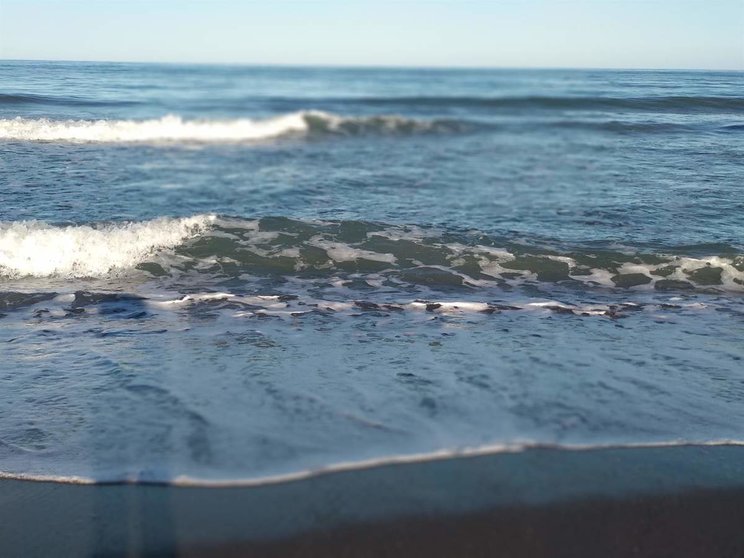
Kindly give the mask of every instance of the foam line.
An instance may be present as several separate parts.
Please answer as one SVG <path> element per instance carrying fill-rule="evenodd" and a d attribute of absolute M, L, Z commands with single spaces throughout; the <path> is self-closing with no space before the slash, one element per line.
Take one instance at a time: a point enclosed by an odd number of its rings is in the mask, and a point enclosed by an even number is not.
<path fill-rule="evenodd" d="M 727 440 L 689 441 L 673 440 L 666 442 L 647 442 L 616 444 L 561 444 L 537 443 L 528 441 L 492 444 L 451 449 L 443 449 L 422 453 L 383 456 L 378 458 L 340 462 L 313 469 L 305 469 L 292 472 L 246 478 L 218 480 L 202 479 L 186 476 L 176 476 L 171 479 L 149 480 L 130 475 L 124 475 L 98 479 L 82 476 L 70 476 L 0 472 L 0 479 L 5 479 L 85 485 L 106 484 L 142 484 L 196 487 L 254 487 L 299 481 L 319 476 L 349 471 L 363 470 L 380 467 L 491 455 L 517 453 L 538 449 L 544 449 L 564 451 L 585 451 L 615 449 L 636 449 L 678 447 L 717 447 L 726 446 L 739 447 L 744 446 L 744 440 Z"/>
<path fill-rule="evenodd" d="M 439 131 L 456 128 L 455 123 L 411 119 L 393 115 L 360 117 L 347 117 L 319 111 L 300 111 L 262 119 L 243 118 L 226 120 L 188 120 L 176 115 L 168 115 L 161 118 L 142 120 L 53 120 L 45 118 L 36 119 L 26 118 L 0 119 L 0 140 L 44 141 L 51 142 L 89 142 L 112 143 L 141 142 L 243 142 L 258 141 L 292 135 L 329 134 L 354 135 L 368 133 L 388 134 Z"/>

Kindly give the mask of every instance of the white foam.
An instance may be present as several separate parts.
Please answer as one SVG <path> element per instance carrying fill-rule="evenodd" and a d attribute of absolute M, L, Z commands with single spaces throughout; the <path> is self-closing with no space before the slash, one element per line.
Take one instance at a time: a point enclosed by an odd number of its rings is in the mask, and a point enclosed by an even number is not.
<path fill-rule="evenodd" d="M 700 258 L 670 256 L 661 256 L 667 260 L 659 264 L 624 263 L 615 271 L 598 268 L 590 269 L 591 273 L 584 275 L 569 275 L 573 279 L 588 284 L 595 284 L 608 287 L 614 287 L 615 283 L 612 278 L 616 275 L 641 274 L 648 278 L 648 283 L 637 285 L 631 288 L 635 290 L 653 290 L 659 281 L 671 280 L 696 283 L 691 274 L 707 268 L 721 269 L 720 284 L 704 285 L 711 289 L 715 289 L 731 291 L 744 291 L 744 272 L 737 269 L 734 259 L 715 256 Z M 672 268 L 663 275 L 658 275 L 659 269 Z"/>
<path fill-rule="evenodd" d="M 437 128 L 437 122 L 413 120 L 395 116 L 346 117 L 319 111 L 299 111 L 262 119 L 243 118 L 220 120 L 193 119 L 187 120 L 177 115 L 167 115 L 160 118 L 141 120 L 53 120 L 45 118 L 36 119 L 19 117 L 11 119 L 0 119 L 0 140 L 87 142 L 215 142 L 259 141 L 294 134 L 306 135 L 314 131 L 337 134 L 352 134 L 367 131 L 382 133 L 394 133 L 400 131 L 425 131 Z"/>
<path fill-rule="evenodd" d="M 205 230 L 215 218 L 207 215 L 185 218 L 159 218 L 151 221 L 122 223 L 97 226 L 54 226 L 38 221 L 0 222 L 0 276 L 19 277 L 33 276 L 38 277 L 60 276 L 65 277 L 100 277 L 117 270 L 132 268 L 159 250 L 174 247 L 186 239 Z"/>
<path fill-rule="evenodd" d="M 384 263 L 395 264 L 397 260 L 393 254 L 368 251 L 342 243 L 333 242 L 324 240 L 321 237 L 317 236 L 309 240 L 308 244 L 325 250 L 329 257 L 336 262 L 350 262 L 362 259 Z"/>
<path fill-rule="evenodd" d="M 56 121 L 44 118 L 40 119 L 17 118 L 13 119 L 0 119 L 0 139 L 36 141 L 109 142 L 195 141 L 203 142 L 218 141 L 245 141 L 266 139 L 293 133 L 304 133 L 309 129 L 303 111 L 263 120 L 241 119 L 220 121 L 212 120 L 185 120 L 178 116 L 170 115 L 158 119 L 140 120 L 99 120 L 95 121 L 77 120 Z"/>
<path fill-rule="evenodd" d="M 252 318 L 257 315 L 281 317 L 296 316 L 317 310 L 348 314 L 358 312 L 362 309 L 379 310 L 383 312 L 408 311 L 415 315 L 431 314 L 463 315 L 499 313 L 505 311 L 515 311 L 534 312 L 546 315 L 559 311 L 579 316 L 616 317 L 626 315 L 625 310 L 646 309 L 652 311 L 658 311 L 660 307 L 655 303 L 638 303 L 624 300 L 621 305 L 598 303 L 572 304 L 563 303 L 555 300 L 525 301 L 514 301 L 505 306 L 484 301 L 427 299 L 429 300 L 400 300 L 390 299 L 373 302 L 361 300 L 333 300 L 318 298 L 311 296 L 301 296 L 285 299 L 277 295 L 240 295 L 221 292 L 213 293 L 190 294 L 173 299 L 146 299 L 145 304 L 162 309 L 183 307 L 206 302 L 224 301 L 237 305 L 244 305 L 245 309 L 236 311 L 232 316 Z M 708 309 L 709 305 L 702 303 L 688 303 L 679 306 L 689 310 L 702 311 Z"/>

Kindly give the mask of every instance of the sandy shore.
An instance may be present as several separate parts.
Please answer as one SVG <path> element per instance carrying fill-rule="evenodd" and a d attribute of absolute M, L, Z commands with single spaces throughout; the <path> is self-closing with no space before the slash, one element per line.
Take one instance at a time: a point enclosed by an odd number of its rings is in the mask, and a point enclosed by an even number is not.
<path fill-rule="evenodd" d="M 15 480 L 0 480 L 0 553 L 1 557 L 118 555 L 237 556 L 516 556 L 727 556 L 744 557 L 744 446 L 686 446 L 566 451 L 548 449 L 385 466 L 326 474 L 298 481 L 254 487 L 209 488 L 144 485 L 77 485 Z"/>

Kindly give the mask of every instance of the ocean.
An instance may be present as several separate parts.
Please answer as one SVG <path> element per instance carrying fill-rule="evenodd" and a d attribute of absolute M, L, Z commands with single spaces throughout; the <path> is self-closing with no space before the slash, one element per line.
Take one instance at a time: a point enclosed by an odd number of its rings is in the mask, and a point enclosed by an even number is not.
<path fill-rule="evenodd" d="M 80 482 L 120 481 L 207 484 L 251 484 L 347 467 L 548 446 L 558 448 L 744 443 L 744 72 L 379 69 L 33 62 L 5 62 L 0 70 L 0 476 Z"/>

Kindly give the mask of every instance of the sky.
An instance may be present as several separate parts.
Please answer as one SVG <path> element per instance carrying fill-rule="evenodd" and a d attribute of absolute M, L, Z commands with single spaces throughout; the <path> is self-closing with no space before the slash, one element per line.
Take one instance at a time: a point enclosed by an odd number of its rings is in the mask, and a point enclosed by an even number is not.
<path fill-rule="evenodd" d="M 744 0 L 212 0 L 0 0 L 0 59 L 83 60 L 214 63 L 391 66 L 504 67 L 744 69 Z"/>

